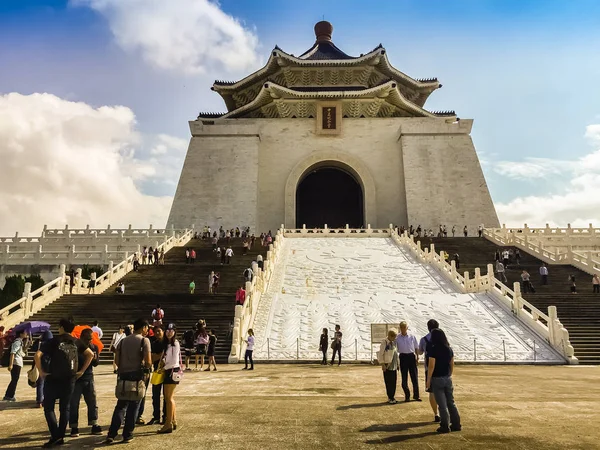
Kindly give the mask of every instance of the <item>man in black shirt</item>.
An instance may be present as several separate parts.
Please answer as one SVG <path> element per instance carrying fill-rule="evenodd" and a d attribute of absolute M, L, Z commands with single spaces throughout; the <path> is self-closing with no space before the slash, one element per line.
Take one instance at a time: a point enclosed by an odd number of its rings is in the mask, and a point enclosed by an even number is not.
<path fill-rule="evenodd" d="M 341 358 L 342 338 L 342 334 L 340 325 L 335 324 L 335 331 L 333 340 L 332 345 L 333 354 L 332 355 L 331 365 L 333 365 L 335 360 L 336 351 L 338 355 L 338 366 L 341 365 Z"/>
<path fill-rule="evenodd" d="M 94 436 L 102 434 L 102 430 L 98 423 L 98 411 L 94 380 L 93 367 L 97 366 L 99 361 L 98 348 L 92 342 L 92 329 L 83 329 L 80 338 L 82 343 L 93 352 L 94 356 L 91 363 L 80 378 L 76 381 L 71 401 L 70 410 L 70 417 L 69 421 L 71 430 L 71 437 L 75 437 L 79 436 L 78 422 L 79 420 L 79 407 L 82 395 L 87 406 L 88 414 L 88 425 L 92 426 L 91 432 Z M 83 365 L 84 358 L 82 354 L 79 355 L 79 366 Z"/>
<path fill-rule="evenodd" d="M 44 389 L 44 399 L 43 403 L 45 416 L 51 436 L 48 442 L 44 443 L 43 448 L 49 448 L 64 444 L 64 438 L 70 412 L 70 403 L 76 379 L 80 378 L 88 368 L 94 356 L 93 352 L 80 341 L 71 336 L 74 326 L 72 322 L 66 319 L 61 319 L 59 323 L 59 335 L 50 340 L 43 343 L 35 355 L 34 360 L 40 375 L 45 380 Z M 60 421 L 57 425 L 55 410 L 55 400 L 59 400 Z M 49 367 L 42 364 L 42 358 L 49 358 Z M 79 367 L 78 356 L 82 355 L 82 363 Z"/>

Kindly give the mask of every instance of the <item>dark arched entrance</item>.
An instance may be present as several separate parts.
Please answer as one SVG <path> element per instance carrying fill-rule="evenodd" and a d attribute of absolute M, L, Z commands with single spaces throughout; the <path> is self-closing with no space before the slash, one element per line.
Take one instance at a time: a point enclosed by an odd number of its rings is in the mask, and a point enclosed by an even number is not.
<path fill-rule="evenodd" d="M 322 228 L 326 223 L 331 228 L 343 228 L 347 224 L 352 228 L 359 228 L 364 226 L 364 211 L 362 187 L 353 175 L 339 168 L 331 167 L 320 167 L 308 171 L 298 184 L 296 191 L 296 227 L 300 228 L 305 224 L 307 228 Z"/>

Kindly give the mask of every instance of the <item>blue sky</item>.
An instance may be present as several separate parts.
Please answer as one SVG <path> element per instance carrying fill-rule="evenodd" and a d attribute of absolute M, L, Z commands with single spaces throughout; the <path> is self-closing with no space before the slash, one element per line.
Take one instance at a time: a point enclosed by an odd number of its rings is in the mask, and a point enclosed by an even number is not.
<path fill-rule="evenodd" d="M 0 0 L 0 95 L 47 93 L 66 101 L 82 102 L 92 107 L 124 105 L 135 114 L 134 132 L 140 135 L 135 156 L 136 168 L 147 176 L 131 176 L 143 195 L 169 197 L 174 193 L 178 169 L 183 157 L 180 151 L 168 173 L 149 175 L 148 161 L 157 135 L 187 140 L 189 136 L 187 121 L 195 118 L 199 111 L 224 111 L 220 97 L 209 89 L 214 79 L 239 79 L 262 65 L 275 44 L 296 55 L 310 47 L 314 41 L 313 24 L 324 17 L 334 24 L 333 42 L 349 54 L 365 53 L 382 42 L 396 68 L 416 78 L 437 76 L 444 87 L 432 95 L 426 106 L 429 110 L 454 109 L 460 117 L 475 119 L 472 135 L 502 221 L 577 222 L 600 218 L 599 202 L 571 207 L 573 195 L 600 197 L 589 185 L 600 188 L 597 151 L 600 145 L 600 94 L 597 81 L 600 77 L 600 2 L 590 0 L 566 1 L 408 0 L 378 3 L 359 1 L 221 1 L 218 5 L 224 16 L 240 21 L 223 26 L 239 39 L 239 30 L 256 43 L 240 43 L 240 58 L 249 61 L 244 67 L 224 62 L 208 50 L 200 56 L 183 53 L 179 62 L 169 57 L 170 48 L 148 49 L 158 41 L 168 41 L 171 31 L 160 27 L 160 18 L 148 17 L 147 27 L 135 28 L 136 9 L 159 0 L 52 0 Z M 156 8 L 164 17 L 167 5 L 174 5 L 173 17 L 180 17 L 193 0 L 171 0 Z M 192 35 L 214 25 L 197 10 L 199 25 L 189 29 Z M 196 70 L 188 72 L 180 61 L 197 56 Z M 527 211 L 535 206 L 546 210 L 527 216 Z"/>

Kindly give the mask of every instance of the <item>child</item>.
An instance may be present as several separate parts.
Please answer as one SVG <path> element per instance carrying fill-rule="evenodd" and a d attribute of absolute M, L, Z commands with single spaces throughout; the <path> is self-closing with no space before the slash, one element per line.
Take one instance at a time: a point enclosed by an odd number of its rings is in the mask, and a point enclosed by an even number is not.
<path fill-rule="evenodd" d="M 248 329 L 248 338 L 244 341 L 247 345 L 246 351 L 245 354 L 245 367 L 241 370 L 254 370 L 252 357 L 255 339 L 253 329 Z M 248 359 L 250 362 L 251 366 L 249 369 L 248 366 Z"/>
<path fill-rule="evenodd" d="M 213 371 L 217 371 L 214 353 L 215 355 L 215 350 L 217 339 L 218 338 L 214 335 L 213 330 L 208 330 L 209 336 L 209 342 L 208 346 L 207 355 L 209 359 L 208 364 L 208 368 L 204 371 L 210 371 L 211 364 L 211 362 L 214 368 Z"/>

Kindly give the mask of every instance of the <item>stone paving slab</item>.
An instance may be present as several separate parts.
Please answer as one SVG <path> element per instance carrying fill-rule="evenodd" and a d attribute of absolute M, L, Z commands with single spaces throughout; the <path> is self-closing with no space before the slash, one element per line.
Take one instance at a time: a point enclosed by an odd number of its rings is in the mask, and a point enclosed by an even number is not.
<path fill-rule="evenodd" d="M 171 435 L 159 436 L 155 434 L 158 426 L 137 426 L 134 441 L 125 447 L 132 449 L 192 448 L 265 450 L 270 449 L 368 449 L 407 448 L 451 450 L 466 449 L 600 449 L 600 413 L 596 410 L 600 400 L 600 367 L 578 366 L 458 366 L 455 375 L 455 395 L 463 422 L 463 432 L 438 436 L 427 401 L 387 405 L 381 372 L 378 367 L 359 365 L 324 367 L 317 365 L 257 365 L 254 372 L 241 371 L 241 365 L 222 366 L 218 372 L 187 373 L 176 393 L 180 429 Z M 0 448 L 36 448 L 48 439 L 42 410 L 34 408 L 34 392 L 22 376 L 17 393 L 18 403 L 0 403 Z M 97 368 L 96 379 L 101 423 L 106 431 L 115 402 L 113 391 L 115 377 L 107 365 Z M 102 437 L 86 435 L 90 428 L 80 426 L 81 437 L 68 440 L 63 448 L 80 449 L 101 448 Z M 2 367 L 0 374 L 0 389 L 4 389 L 9 380 L 9 373 Z M 151 405 L 147 402 L 146 419 L 150 418 Z M 83 405 L 80 417 L 86 419 Z"/>

